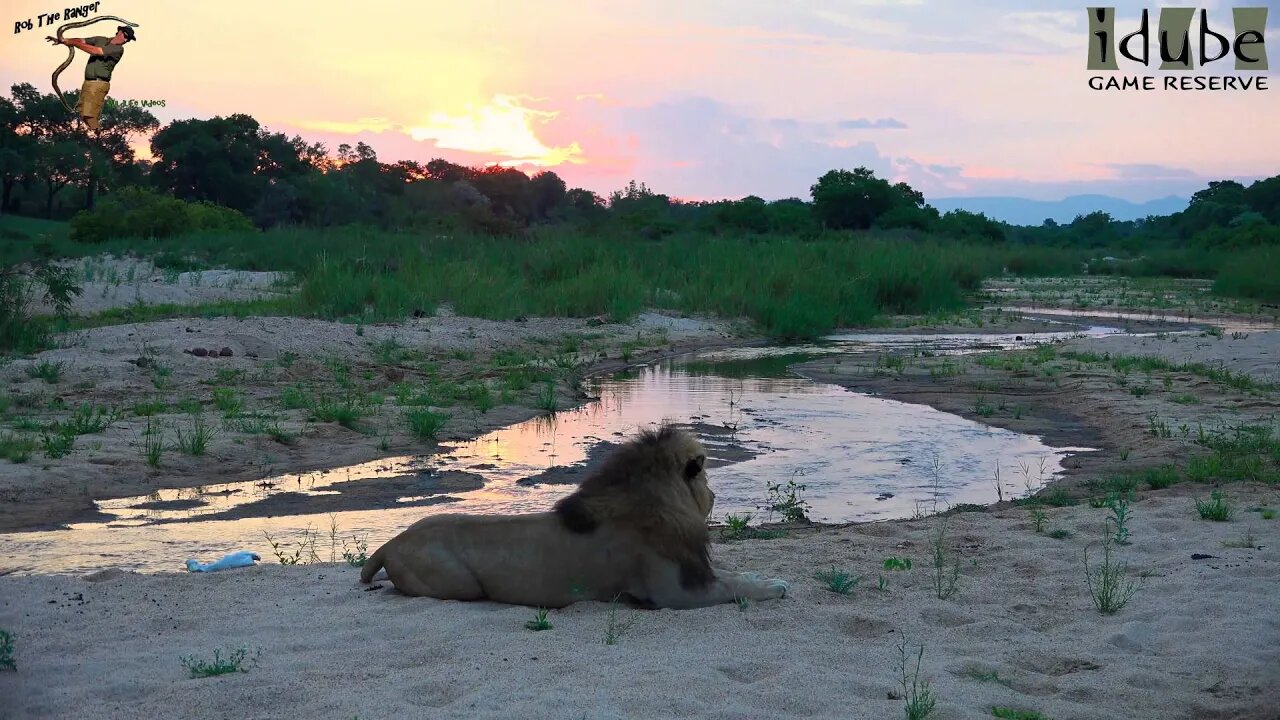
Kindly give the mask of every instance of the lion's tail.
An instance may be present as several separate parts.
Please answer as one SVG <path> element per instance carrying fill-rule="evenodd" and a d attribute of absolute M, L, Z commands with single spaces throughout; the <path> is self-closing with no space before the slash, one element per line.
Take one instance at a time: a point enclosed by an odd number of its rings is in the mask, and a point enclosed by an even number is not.
<path fill-rule="evenodd" d="M 384 567 L 383 555 L 386 545 L 384 544 L 375 551 L 366 561 L 362 567 L 361 574 L 361 582 L 367 584 L 371 582 L 375 574 Z"/>

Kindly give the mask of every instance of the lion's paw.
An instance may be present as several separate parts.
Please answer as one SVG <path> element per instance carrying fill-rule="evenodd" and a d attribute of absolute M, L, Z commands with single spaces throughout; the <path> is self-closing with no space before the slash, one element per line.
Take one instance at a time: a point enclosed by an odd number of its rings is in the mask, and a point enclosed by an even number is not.
<path fill-rule="evenodd" d="M 772 578 L 764 581 L 765 586 L 771 591 L 777 593 L 777 598 L 785 598 L 787 593 L 789 590 L 789 584 L 787 581 L 777 578 Z"/>

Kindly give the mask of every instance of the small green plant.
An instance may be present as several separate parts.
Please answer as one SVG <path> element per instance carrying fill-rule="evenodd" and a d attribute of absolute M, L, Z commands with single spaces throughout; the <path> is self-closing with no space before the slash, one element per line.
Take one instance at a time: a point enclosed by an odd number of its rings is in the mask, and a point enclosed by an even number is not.
<path fill-rule="evenodd" d="M 1113 539 L 1117 544 L 1124 545 L 1129 544 L 1129 530 L 1127 524 L 1132 514 L 1129 508 L 1128 500 L 1122 495 L 1114 495 L 1109 498 L 1107 504 L 1113 514 L 1107 519 L 1108 525 L 1113 528 Z"/>
<path fill-rule="evenodd" d="M 1110 534 L 1103 541 L 1103 559 L 1101 564 L 1091 569 L 1088 559 L 1088 547 L 1084 552 L 1084 565 L 1086 585 L 1095 606 L 1101 614 L 1113 614 L 1125 606 L 1140 589 L 1140 580 L 1132 580 L 1127 577 L 1128 566 L 1115 560 Z"/>
<path fill-rule="evenodd" d="M 450 415 L 434 412 L 425 408 L 414 408 L 406 411 L 405 415 L 410 431 L 421 440 L 433 440 L 439 432 L 450 419 Z"/>
<path fill-rule="evenodd" d="M 912 561 L 908 558 L 899 558 L 895 556 L 884 559 L 883 564 L 884 570 L 899 571 L 910 570 L 912 567 Z"/>
<path fill-rule="evenodd" d="M 827 589 L 838 594 L 846 595 L 851 594 L 854 589 L 861 580 L 861 576 L 854 576 L 844 571 L 838 571 L 833 567 L 828 571 L 820 571 L 815 574 L 815 578 L 826 584 Z"/>
<path fill-rule="evenodd" d="M 13 657 L 15 649 L 15 643 L 12 634 L 5 630 L 0 630 L 0 669 L 4 669 L 16 671 L 16 664 Z"/>
<path fill-rule="evenodd" d="M 56 362 L 42 360 L 26 368 L 26 374 L 33 379 L 40 379 L 49 384 L 56 384 L 60 381 L 62 373 L 66 364 L 60 361 Z"/>
<path fill-rule="evenodd" d="M 209 443 L 213 436 L 213 429 L 206 424 L 202 415 L 197 414 L 193 417 L 190 429 L 185 432 L 180 427 L 175 426 L 175 430 L 177 446 L 180 451 L 192 456 L 202 456 L 206 454 Z"/>
<path fill-rule="evenodd" d="M 1065 539 L 1071 537 L 1072 533 L 1065 529 L 1059 528 L 1048 533 L 1048 536 L 1054 539 Z"/>
<path fill-rule="evenodd" d="M 142 417 L 147 417 L 161 414 L 167 411 L 167 404 L 162 401 L 154 400 L 135 403 L 132 408 L 132 412 L 135 416 Z"/>
<path fill-rule="evenodd" d="M 633 612 L 624 619 L 618 619 L 619 595 L 611 601 L 607 625 L 603 641 L 607 645 L 616 645 L 621 638 L 630 630 L 639 617 L 638 613 Z"/>
<path fill-rule="evenodd" d="M 878 576 L 877 590 L 881 592 L 888 592 L 887 583 L 887 579 L 882 575 Z"/>
<path fill-rule="evenodd" d="M 1230 521 L 1232 514 L 1232 509 L 1228 503 L 1224 494 L 1218 490 L 1213 490 L 1209 501 L 1195 499 L 1195 506 L 1201 518 L 1214 521 Z"/>
<path fill-rule="evenodd" d="M 1223 541 L 1223 547 L 1245 549 L 1252 549 L 1257 547 L 1256 538 L 1253 536 L 1251 527 L 1247 527 L 1243 536 L 1239 540 Z"/>
<path fill-rule="evenodd" d="M 215 407 L 222 412 L 224 417 L 230 419 L 238 417 L 244 407 L 244 400 L 242 395 L 232 388 L 226 387 L 215 387 L 212 391 L 212 400 Z"/>
<path fill-rule="evenodd" d="M 535 615 L 534 619 L 526 622 L 525 627 L 530 630 L 535 631 L 540 631 L 552 629 L 553 625 L 547 620 L 548 610 L 544 608 L 538 608 Z"/>
<path fill-rule="evenodd" d="M 932 691 L 929 681 L 920 679 L 920 670 L 925 646 L 920 645 L 914 667 L 911 667 L 907 651 L 907 641 L 905 636 L 898 646 L 899 660 L 900 683 L 902 690 L 901 697 L 905 704 L 904 710 L 907 720 L 925 720 L 932 712 L 936 704 L 936 698 Z"/>
<path fill-rule="evenodd" d="M 93 434 L 102 432 L 114 422 L 119 415 L 114 408 L 109 409 L 83 402 L 63 425 L 68 432 L 76 435 Z"/>
<path fill-rule="evenodd" d="M 42 433 L 41 440 L 42 449 L 46 458 L 55 459 L 65 457 L 73 448 L 76 436 L 72 431 L 64 426 L 59 426 L 51 433 Z"/>
<path fill-rule="evenodd" d="M 1027 711 L 1004 707 L 992 707 L 992 713 L 994 717 L 1004 720 L 1048 720 L 1043 714 L 1033 711 Z"/>
<path fill-rule="evenodd" d="M 15 435 L 11 433 L 5 433 L 0 439 L 0 458 L 4 458 L 16 464 L 23 463 L 30 459 L 31 454 L 38 446 L 36 441 L 30 437 Z"/>
<path fill-rule="evenodd" d="M 780 483 L 766 483 L 768 496 L 764 505 L 759 508 L 768 511 L 770 520 L 775 512 L 780 513 L 785 522 L 807 522 L 810 504 L 800 496 L 808 487 L 804 484 L 797 484 L 795 480 L 791 480 L 784 486 Z"/>
<path fill-rule="evenodd" d="M 1033 523 L 1034 532 L 1038 534 L 1043 532 L 1045 523 L 1048 518 L 1048 514 L 1042 510 L 1032 507 L 1031 512 Z"/>
<path fill-rule="evenodd" d="M 182 656 L 180 660 L 184 668 L 190 673 L 190 677 L 195 678 L 210 677 L 239 672 L 246 673 L 252 668 L 257 666 L 260 650 L 251 658 L 247 646 L 229 652 L 224 658 L 220 649 L 214 649 L 212 661 L 208 661 L 194 656 Z"/>
<path fill-rule="evenodd" d="M 305 390 L 300 386 L 295 385 L 284 388 L 281 393 L 280 400 L 281 405 L 284 409 L 288 410 L 308 408 L 311 404 L 311 399 Z"/>
<path fill-rule="evenodd" d="M 160 466 L 163 453 L 163 425 L 148 418 L 142 439 L 143 444 L 142 449 L 143 456 L 149 466 L 156 468 Z"/>
<path fill-rule="evenodd" d="M 280 564 L 285 565 L 295 565 L 321 561 L 316 551 L 316 547 L 319 536 L 318 532 L 309 526 L 301 532 L 302 536 L 290 554 L 289 544 L 276 541 L 267 531 L 263 531 L 264 536 L 270 545 Z"/>
<path fill-rule="evenodd" d="M 730 514 L 726 516 L 726 528 L 722 533 L 722 537 L 737 539 L 745 535 L 749 527 L 748 524 L 751 516 L 749 513 L 741 516 L 734 514 Z"/>
<path fill-rule="evenodd" d="M 1267 520 L 1271 520 L 1275 518 L 1276 514 L 1274 510 L 1270 509 L 1262 509 L 1261 512 L 1261 518 Z"/>
<path fill-rule="evenodd" d="M 931 552 L 933 568 L 933 586 L 938 599 L 947 599 L 958 593 L 958 579 L 960 563 L 959 554 L 952 556 L 946 545 L 949 518 L 941 515 L 934 528 L 930 533 L 928 539 Z"/>
<path fill-rule="evenodd" d="M 556 396 L 554 383 L 548 380 L 543 386 L 539 392 L 536 406 L 550 413 L 556 413 L 558 409 L 558 400 Z"/>
<path fill-rule="evenodd" d="M 363 567 L 367 561 L 368 557 L 368 546 L 367 535 L 359 537 L 352 535 L 350 546 L 346 540 L 343 541 L 343 551 L 342 556 L 349 566 L 356 567 Z"/>

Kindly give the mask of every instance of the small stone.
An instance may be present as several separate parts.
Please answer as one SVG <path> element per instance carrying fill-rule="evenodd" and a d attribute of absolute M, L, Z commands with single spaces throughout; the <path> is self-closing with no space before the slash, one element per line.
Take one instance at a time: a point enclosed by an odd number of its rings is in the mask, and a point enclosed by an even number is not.
<path fill-rule="evenodd" d="M 206 350 L 206 355 L 210 357 L 217 357 L 220 352 L 216 349 L 210 348 Z"/>
<path fill-rule="evenodd" d="M 1195 553 L 1191 555 L 1191 559 L 1196 560 L 1212 559 L 1216 559 L 1216 557 L 1208 554 L 1199 553 Z"/>
<path fill-rule="evenodd" d="M 193 328 L 189 327 L 185 327 L 185 332 L 189 333 L 193 333 L 194 332 Z"/>
<path fill-rule="evenodd" d="M 224 347 L 218 352 L 219 356 L 224 357 L 231 357 L 234 355 L 233 350 L 229 347 Z"/>
<path fill-rule="evenodd" d="M 203 357 L 207 356 L 208 352 L 205 348 L 198 347 L 188 351 L 192 354 L 198 357 Z"/>

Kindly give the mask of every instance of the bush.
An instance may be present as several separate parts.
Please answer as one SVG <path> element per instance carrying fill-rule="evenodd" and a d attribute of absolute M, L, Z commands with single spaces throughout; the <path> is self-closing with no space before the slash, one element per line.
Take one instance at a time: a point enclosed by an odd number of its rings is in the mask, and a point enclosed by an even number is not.
<path fill-rule="evenodd" d="M 208 230 L 243 231 L 252 230 L 253 226 L 249 219 L 240 212 L 207 202 L 189 202 L 172 198 L 141 187 L 126 187 L 107 196 L 93 211 L 80 211 L 71 219 L 71 239 L 79 242 L 96 243 L 111 239 L 133 237 L 165 238 L 191 231 Z"/>

